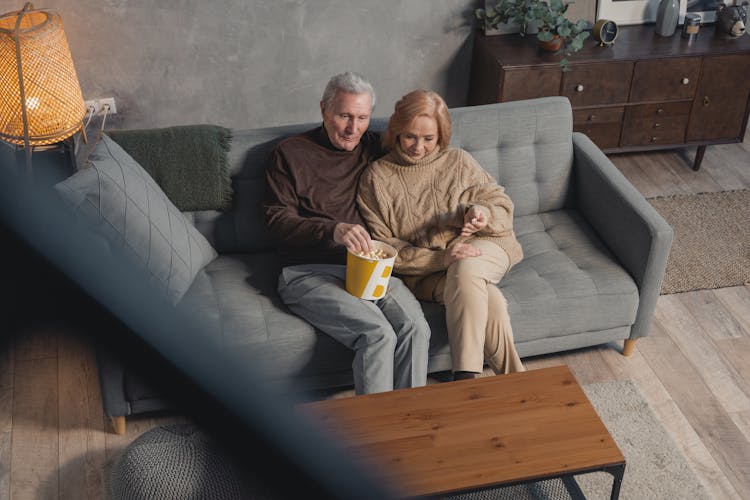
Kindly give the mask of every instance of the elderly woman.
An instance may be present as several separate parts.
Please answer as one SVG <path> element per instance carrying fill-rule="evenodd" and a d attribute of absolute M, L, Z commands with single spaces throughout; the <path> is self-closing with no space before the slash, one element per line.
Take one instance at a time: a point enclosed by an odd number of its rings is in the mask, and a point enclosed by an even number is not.
<path fill-rule="evenodd" d="M 450 116 L 444 100 L 435 92 L 417 89 L 398 101 L 383 138 L 383 144 L 388 153 L 365 170 L 359 182 L 358 206 L 374 238 L 389 243 L 399 250 L 394 269 L 419 299 L 437 301 L 445 306 L 447 327 L 451 351 L 454 379 L 474 378 L 482 372 L 485 359 L 496 374 L 525 370 L 515 349 L 506 300 L 496 285 L 512 265 L 522 260 L 522 250 L 513 232 L 513 203 L 504 191 L 466 151 L 449 147 L 451 128 Z"/>

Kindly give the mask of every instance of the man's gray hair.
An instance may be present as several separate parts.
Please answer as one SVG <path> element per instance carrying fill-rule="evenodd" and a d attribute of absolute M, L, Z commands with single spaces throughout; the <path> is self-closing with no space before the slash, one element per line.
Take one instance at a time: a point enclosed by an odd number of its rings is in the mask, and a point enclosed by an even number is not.
<path fill-rule="evenodd" d="M 339 91 L 342 92 L 356 94 L 362 94 L 367 93 L 371 95 L 372 105 L 374 109 L 376 98 L 375 93 L 371 84 L 360 74 L 352 72 L 345 72 L 332 77 L 327 84 L 322 97 L 322 101 L 327 109 L 331 107 L 334 98 Z"/>

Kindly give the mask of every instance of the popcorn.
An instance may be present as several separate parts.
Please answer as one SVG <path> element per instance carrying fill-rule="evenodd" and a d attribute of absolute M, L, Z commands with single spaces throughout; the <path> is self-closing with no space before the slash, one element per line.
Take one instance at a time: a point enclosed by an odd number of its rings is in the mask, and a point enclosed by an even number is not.
<path fill-rule="evenodd" d="M 357 255 L 360 257 L 377 260 L 380 259 L 385 259 L 389 257 L 386 251 L 382 249 L 375 249 L 369 252 L 363 251 L 359 252 Z"/>

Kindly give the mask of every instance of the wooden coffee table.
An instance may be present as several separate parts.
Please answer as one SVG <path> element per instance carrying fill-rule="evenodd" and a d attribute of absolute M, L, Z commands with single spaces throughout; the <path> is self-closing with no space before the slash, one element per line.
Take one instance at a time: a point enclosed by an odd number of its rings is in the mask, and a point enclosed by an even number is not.
<path fill-rule="evenodd" d="M 617 499 L 625 467 L 625 459 L 567 366 L 560 366 L 507 375 L 431 385 L 424 387 L 302 404 L 299 408 L 325 431 L 333 433 L 349 453 L 379 479 L 407 497 L 445 495 L 558 478 L 570 478 L 574 475 L 604 470 L 613 475 L 612 499 Z"/>

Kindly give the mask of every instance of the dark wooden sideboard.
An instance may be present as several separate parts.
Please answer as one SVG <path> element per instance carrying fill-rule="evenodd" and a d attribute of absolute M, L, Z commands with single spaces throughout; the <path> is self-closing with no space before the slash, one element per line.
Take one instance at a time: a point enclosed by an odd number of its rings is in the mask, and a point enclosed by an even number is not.
<path fill-rule="evenodd" d="M 540 51 L 535 36 L 505 35 L 486 36 L 479 31 L 475 37 L 468 104 L 473 105 L 557 95 L 568 96 L 573 108 L 574 130 L 585 133 L 606 153 L 626 152 L 698 146 L 693 168 L 699 169 L 706 145 L 743 141 L 750 110 L 750 35 L 734 38 L 715 33 L 714 26 L 702 26 L 698 39 L 690 43 L 677 32 L 671 37 L 661 37 L 655 33 L 653 25 L 622 26 L 614 45 L 605 48 L 588 38 L 583 49 L 569 57 L 571 71 L 562 71 L 559 62 L 562 56 Z"/>

